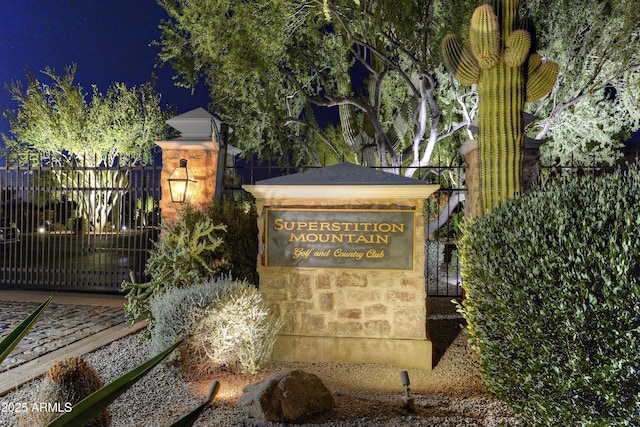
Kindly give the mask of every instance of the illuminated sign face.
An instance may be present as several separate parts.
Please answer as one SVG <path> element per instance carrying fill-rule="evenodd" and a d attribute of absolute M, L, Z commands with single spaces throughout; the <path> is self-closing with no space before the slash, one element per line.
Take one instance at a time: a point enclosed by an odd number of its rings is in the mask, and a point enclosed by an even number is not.
<path fill-rule="evenodd" d="M 415 212 L 411 210 L 353 210 L 331 209 L 284 209 L 266 208 L 266 266 L 287 266 L 321 268 L 344 268 L 400 270 L 413 270 L 414 258 L 414 246 Z"/>

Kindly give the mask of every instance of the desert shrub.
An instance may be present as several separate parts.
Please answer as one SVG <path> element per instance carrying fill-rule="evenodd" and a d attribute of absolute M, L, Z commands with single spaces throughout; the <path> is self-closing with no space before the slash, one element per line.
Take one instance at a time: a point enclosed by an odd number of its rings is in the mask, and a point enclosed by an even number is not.
<path fill-rule="evenodd" d="M 195 328 L 195 324 L 204 317 L 206 310 L 218 300 L 223 289 L 236 280 L 227 275 L 223 275 L 207 279 L 196 285 L 182 288 L 173 288 L 162 294 L 153 297 L 150 303 L 150 310 L 155 322 L 155 326 L 151 332 L 152 350 L 157 354 L 161 352 L 169 346 L 180 339 L 187 338 Z"/>
<path fill-rule="evenodd" d="M 213 366 L 228 368 L 254 373 L 261 369 L 269 360 L 280 324 L 271 314 L 267 304 L 256 288 L 243 281 L 223 282 L 216 282 L 219 292 L 217 300 L 207 309 L 201 320 L 197 322 L 193 335 L 193 344 L 204 351 Z"/>
<path fill-rule="evenodd" d="M 207 218 L 214 223 L 226 225 L 226 232 L 221 236 L 223 243 L 216 250 L 217 258 L 227 260 L 221 271 L 241 280 L 246 280 L 250 283 L 257 284 L 259 280 L 256 269 L 258 248 L 258 240 L 257 217 L 255 204 L 247 202 L 237 202 L 225 199 L 221 201 L 215 200 L 200 207 L 187 206 L 182 214 L 189 222 L 196 223 Z"/>
<path fill-rule="evenodd" d="M 619 170 L 603 177 L 563 180 L 502 205 L 467 224 L 460 244 L 463 284 L 466 294 L 464 309 L 473 346 L 479 351 L 482 378 L 491 392 L 508 402 L 527 425 L 554 426 L 601 426 L 638 425 L 640 418 L 640 317 L 640 173 L 636 165 L 626 171 Z"/>
<path fill-rule="evenodd" d="M 223 275 L 216 277 L 211 277 L 196 285 L 183 288 L 175 288 L 153 298 L 150 304 L 150 309 L 155 320 L 155 326 L 151 333 L 152 344 L 156 354 L 180 339 L 185 339 L 185 344 L 170 361 L 174 362 L 180 358 L 185 365 L 200 365 L 198 369 L 234 368 L 239 367 L 242 371 L 257 372 L 269 360 L 279 326 L 279 324 L 270 313 L 266 303 L 256 288 L 247 282 L 233 279 L 229 276 Z M 184 354 L 198 360 L 192 361 L 185 361 Z M 206 361 L 206 366 L 202 366 L 201 353 Z"/>
<path fill-rule="evenodd" d="M 191 216 L 181 215 L 175 223 L 163 224 L 161 238 L 152 252 L 146 264 L 145 273 L 151 277 L 150 281 L 145 283 L 136 283 L 132 278 L 131 282 L 124 282 L 122 286 L 127 298 L 125 313 L 128 320 L 132 323 L 146 316 L 148 323 L 147 334 L 154 328 L 154 320 L 149 308 L 150 299 L 154 296 L 164 293 L 169 289 L 190 286 L 201 281 L 205 278 L 219 273 L 224 269 L 225 260 L 218 258 L 219 254 L 218 249 L 223 242 L 221 235 L 227 228 L 223 225 L 217 225 L 207 217 L 194 220 Z"/>
<path fill-rule="evenodd" d="M 33 424 L 40 425 L 45 425 L 59 416 L 61 412 L 70 410 L 72 405 L 74 405 L 103 386 L 103 381 L 97 372 L 81 357 L 72 356 L 60 360 L 49 368 L 39 389 L 36 401 L 48 404 L 58 404 L 58 408 L 35 411 L 31 412 Z M 109 425 L 111 419 L 109 411 L 105 410 L 86 425 L 90 427 L 100 427 Z"/>
<path fill-rule="evenodd" d="M 151 277 L 151 281 L 144 283 L 137 283 L 133 280 L 123 283 L 123 289 L 127 294 L 126 317 L 132 323 L 146 316 L 148 323 L 146 337 L 153 331 L 155 319 L 149 308 L 149 302 L 152 297 L 163 293 L 169 289 L 190 286 L 202 282 L 205 278 L 221 274 L 230 274 L 234 277 L 247 280 L 251 283 L 258 283 L 256 268 L 258 247 L 257 216 L 253 204 L 236 203 L 231 201 L 213 201 L 202 206 L 196 207 L 188 205 L 179 212 L 178 222 L 163 224 L 161 237 L 147 262 L 145 273 Z"/>

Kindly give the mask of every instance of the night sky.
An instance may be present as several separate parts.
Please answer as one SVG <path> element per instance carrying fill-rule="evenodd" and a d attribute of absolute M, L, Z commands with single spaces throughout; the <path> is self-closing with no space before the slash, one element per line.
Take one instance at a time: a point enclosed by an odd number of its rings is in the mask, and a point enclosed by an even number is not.
<path fill-rule="evenodd" d="M 159 22 L 167 16 L 165 11 L 152 0 L 0 0 L 0 96 L 0 110 L 17 109 L 18 103 L 12 100 L 4 85 L 12 81 L 21 80 L 26 84 L 25 71 L 29 70 L 48 82 L 48 78 L 39 72 L 48 66 L 54 68 L 57 75 L 65 75 L 65 65 L 77 63 L 76 83 L 81 85 L 87 93 L 91 93 L 91 85 L 95 83 L 104 94 L 112 82 L 126 82 L 129 87 L 149 82 L 153 72 L 159 77 L 155 88 L 162 94 L 162 104 L 174 106 L 180 114 L 198 107 L 207 108 L 208 96 L 205 87 L 199 89 L 193 97 L 189 90 L 175 87 L 172 82 L 173 70 L 167 65 L 161 68 L 155 67 L 159 47 L 150 45 L 152 41 L 160 38 Z M 8 121 L 0 116 L 0 132 L 9 133 Z"/>

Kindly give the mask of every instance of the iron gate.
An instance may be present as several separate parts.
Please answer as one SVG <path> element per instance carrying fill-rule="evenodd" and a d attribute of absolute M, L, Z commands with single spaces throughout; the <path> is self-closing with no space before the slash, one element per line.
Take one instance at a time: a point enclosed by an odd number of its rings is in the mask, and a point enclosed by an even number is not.
<path fill-rule="evenodd" d="M 38 166 L 4 166 L 0 172 L 0 286 L 4 288 L 91 291 L 115 293 L 120 291 L 122 282 L 133 276 L 136 281 L 146 281 L 144 270 L 149 251 L 158 237 L 160 217 L 158 202 L 161 196 L 160 181 L 161 165 L 126 165 L 69 167 L 52 165 L 42 166 L 42 162 L 36 162 Z"/>

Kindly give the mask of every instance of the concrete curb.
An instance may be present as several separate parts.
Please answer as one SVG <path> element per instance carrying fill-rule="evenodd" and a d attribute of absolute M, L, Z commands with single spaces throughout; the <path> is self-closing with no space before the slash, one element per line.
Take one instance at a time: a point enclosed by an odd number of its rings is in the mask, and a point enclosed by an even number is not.
<path fill-rule="evenodd" d="M 68 292 L 44 291 L 18 290 L 12 289 L 0 289 L 0 301 L 32 302 L 37 303 L 42 303 L 50 296 L 56 294 L 52 303 L 61 304 L 100 306 L 123 307 L 127 300 L 124 296 L 120 295 L 93 294 Z"/>

